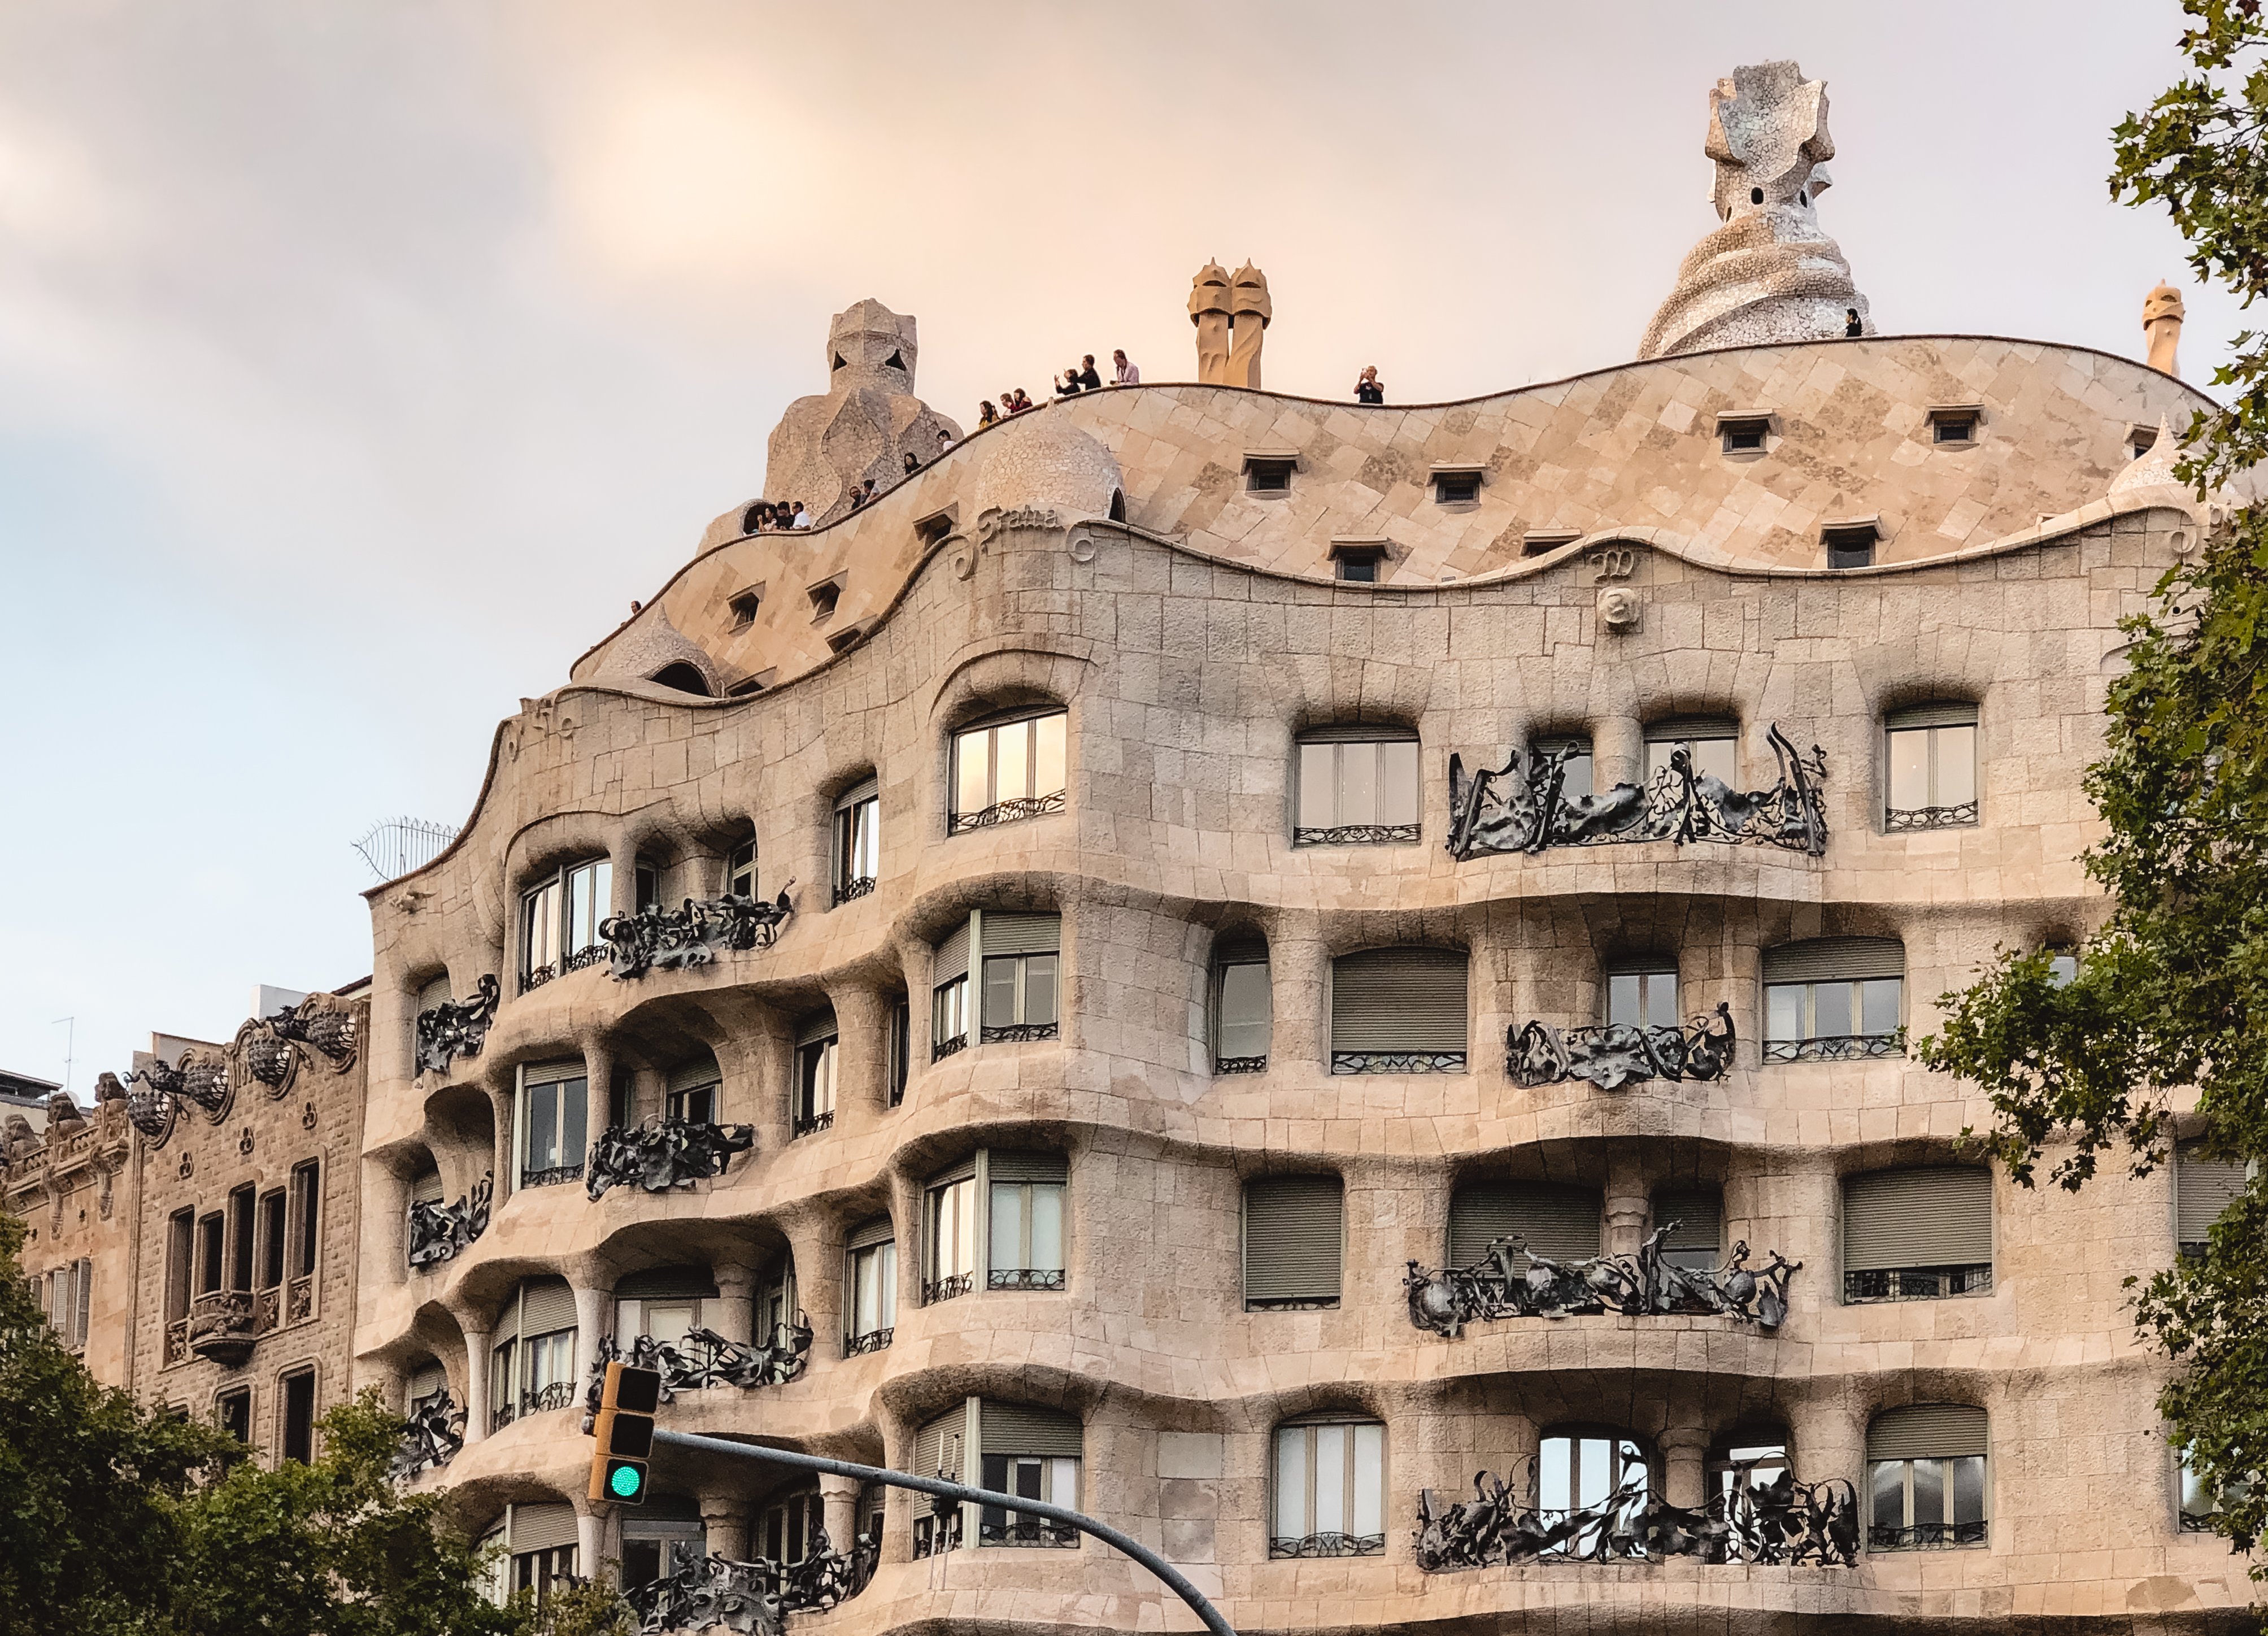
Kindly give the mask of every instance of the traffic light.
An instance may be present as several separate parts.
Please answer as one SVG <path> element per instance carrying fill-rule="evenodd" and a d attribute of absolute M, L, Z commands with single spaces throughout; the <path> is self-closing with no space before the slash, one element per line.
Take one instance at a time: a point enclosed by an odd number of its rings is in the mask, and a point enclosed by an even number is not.
<path fill-rule="evenodd" d="M 607 1364 L 600 1405 L 592 1427 L 596 1444 L 592 1460 L 588 1499 L 618 1504 L 643 1504 L 647 1495 L 647 1470 L 660 1390 L 660 1374 L 655 1370 L 613 1361 Z"/>

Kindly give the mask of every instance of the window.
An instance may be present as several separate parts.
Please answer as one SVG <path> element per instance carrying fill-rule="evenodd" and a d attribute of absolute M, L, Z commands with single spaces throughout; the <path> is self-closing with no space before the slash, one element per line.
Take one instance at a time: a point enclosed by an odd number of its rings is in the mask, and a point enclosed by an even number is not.
<path fill-rule="evenodd" d="M 1420 837 L 1419 744 L 1417 736 L 1404 728 L 1341 727 L 1302 737 L 1296 748 L 1298 774 L 1297 807 L 1293 839 L 1295 845 L 1387 844 L 1415 844 Z"/>
<path fill-rule="evenodd" d="M 706 1554 L 705 1530 L 696 1503 L 689 1499 L 654 1493 L 642 1507 L 622 1509 L 620 1583 L 624 1591 L 638 1588 L 675 1573 L 687 1562 L 697 1560 Z"/>
<path fill-rule="evenodd" d="M 694 1329 L 706 1326 L 711 1315 L 704 1304 L 718 1298 L 718 1290 L 707 1271 L 698 1265 L 682 1264 L 645 1270 L 622 1277 L 615 1286 L 615 1336 L 626 1349 L 636 1338 L 648 1335 L 662 1345 L 679 1346 Z"/>
<path fill-rule="evenodd" d="M 1723 416 L 1717 424 L 1723 454 L 1761 453 L 1766 452 L 1770 422 L 1768 416 Z"/>
<path fill-rule="evenodd" d="M 964 1401 L 921 1426 L 916 1433 L 912 1470 L 918 1475 L 939 1476 L 954 1482 L 962 1481 L 963 1455 L 968 1441 L 968 1404 Z M 917 1497 L 912 1504 L 912 1551 L 917 1559 L 954 1549 L 961 1544 L 962 1507 L 945 1500 L 929 1500 Z"/>
<path fill-rule="evenodd" d="M 1722 1200 L 1715 1190 L 1684 1190 L 1655 1193 L 1651 1201 L 1652 1227 L 1654 1230 L 1669 1229 L 1659 1246 L 1663 1262 L 1685 1270 L 1706 1271 L 1715 1269 L 1722 1255 Z"/>
<path fill-rule="evenodd" d="M 760 1556 L 785 1566 L 805 1560 L 824 1527 L 822 1496 L 814 1489 L 806 1489 L 767 1507 L 759 1522 L 757 1534 Z"/>
<path fill-rule="evenodd" d="M 722 1076 L 712 1053 L 704 1050 L 696 1058 L 671 1071 L 666 1084 L 667 1117 L 695 1124 L 715 1124 Z"/>
<path fill-rule="evenodd" d="M 978 1408 L 982 1456 L 981 1487 L 1074 1509 L 1078 1508 L 1084 1428 L 1077 1418 L 1057 1410 L 987 1400 Z M 1075 1548 L 1080 1540 L 1078 1531 L 1069 1526 L 1001 1507 L 984 1507 L 979 1514 L 980 1545 Z"/>
<path fill-rule="evenodd" d="M 1467 955 L 1461 950 L 1395 947 L 1360 951 L 1333 961 L 1331 980 L 1331 1072 L 1462 1073 L 1467 1066 Z"/>
<path fill-rule="evenodd" d="M 888 1028 L 887 1073 L 888 1105 L 893 1108 L 902 1105 L 910 1075 L 910 1006 L 909 998 L 900 995 L 891 1007 Z"/>
<path fill-rule="evenodd" d="M 796 1097 L 792 1120 L 792 1136 L 799 1137 L 830 1129 L 835 1117 L 839 1061 L 839 1035 L 834 1013 L 830 1009 L 806 1021 L 798 1035 Z"/>
<path fill-rule="evenodd" d="M 1274 1431 L 1269 1551 L 1271 1559 L 1379 1555 L 1384 1551 L 1385 1434 L 1382 1425 L 1361 1419 L 1328 1419 L 1281 1425 Z"/>
<path fill-rule="evenodd" d="M 1926 705 L 1894 711 L 1885 718 L 1888 779 L 1885 829 L 1891 832 L 1977 825 L 1979 817 L 1977 730 L 1978 713 L 1975 704 L 1954 703 Z"/>
<path fill-rule="evenodd" d="M 916 520 L 913 527 L 917 538 L 924 547 L 932 547 L 943 542 L 953 531 L 956 524 L 957 510 L 949 507 Z"/>
<path fill-rule="evenodd" d="M 92 1265 L 91 1258 L 80 1258 L 48 1271 L 42 1295 L 38 1279 L 33 1279 L 33 1294 L 40 1296 L 49 1326 L 64 1348 L 83 1351 L 88 1338 Z"/>
<path fill-rule="evenodd" d="M 972 922 L 962 922 L 935 948 L 932 968 L 932 1061 L 941 1059 L 963 1049 L 968 1043 L 968 967 Z"/>
<path fill-rule="evenodd" d="M 608 1099 L 608 1125 L 613 1129 L 626 1130 L 636 1122 L 633 1116 L 634 1107 L 635 1075 L 630 1069 L 615 1068 L 611 1074 Z M 438 1191 L 433 1197 L 438 1203 L 440 1196 Z"/>
<path fill-rule="evenodd" d="M 248 1292 L 253 1288 L 255 1261 L 255 1190 L 248 1184 L 232 1190 L 228 1197 L 226 1208 L 229 1262 L 227 1288 L 233 1292 Z"/>
<path fill-rule="evenodd" d="M 282 1460 L 309 1463 L 313 1462 L 316 1396 L 316 1375 L 311 1368 L 287 1374 L 282 1379 L 283 1419 L 279 1454 Z"/>
<path fill-rule="evenodd" d="M 660 687 L 702 696 L 710 696 L 711 689 L 708 679 L 696 665 L 681 660 L 663 666 L 648 679 Z"/>
<path fill-rule="evenodd" d="M 250 1389 L 244 1388 L 219 1394 L 216 1399 L 216 1421 L 221 1429 L 249 1448 L 252 1436 L 252 1396 Z"/>
<path fill-rule="evenodd" d="M 169 1323 L 187 1318 L 190 1306 L 195 1255 L 195 1212 L 180 1209 L 169 1217 L 166 1239 L 165 1315 Z"/>
<path fill-rule="evenodd" d="M 2067 985 L 2076 980 L 2079 971 L 2079 960 L 2076 954 L 2067 949 L 2051 950 L 2049 966 L 2050 985 L 2058 988 Z"/>
<path fill-rule="evenodd" d="M 993 1152 L 984 1154 L 989 1196 L 987 1288 L 997 1290 L 1060 1290 L 1065 1286 L 1064 1212 L 1067 1172 L 1064 1159 L 1056 1154 Z"/>
<path fill-rule="evenodd" d="M 1649 725 L 1645 729 L 1645 779 L 1649 787 L 1675 772 L 1676 753 L 1682 750 L 1695 777 L 1713 777 L 1730 788 L 1739 788 L 1738 722 L 1729 718 L 1690 717 L 1671 719 Z"/>
<path fill-rule="evenodd" d="M 1280 494 L 1288 492 L 1292 487 L 1291 480 L 1297 465 L 1297 455 L 1285 454 L 1275 455 L 1248 454 L 1244 460 L 1248 490 L 1251 492 Z"/>
<path fill-rule="evenodd" d="M 1712 1499 L 1754 1492 L 1784 1479 L 1787 1470 L 1786 1438 L 1783 1432 L 1774 1428 L 1734 1432 L 1723 1444 L 1710 1451 L 1705 1463 L 1707 1492 Z"/>
<path fill-rule="evenodd" d="M 525 1279 L 504 1310 L 491 1358 L 491 1429 L 499 1428 L 525 1415 L 569 1407 L 575 1399 L 574 1357 L 577 1320 L 573 1295 L 563 1278 L 549 1275 Z"/>
<path fill-rule="evenodd" d="M 259 1200 L 259 1289 L 264 1292 L 277 1290 L 284 1282 L 286 1251 L 286 1220 L 285 1196 L 281 1190 L 269 1192 Z"/>
<path fill-rule="evenodd" d="M 295 1279 L 312 1279 L 319 1264 L 320 1207 L 320 1167 L 317 1161 L 307 1161 L 295 1167 L 291 1175 L 291 1276 Z"/>
<path fill-rule="evenodd" d="M 1539 1256 L 1572 1266 L 1600 1256 L 1602 1234 L 1602 1208 L 1598 1190 L 1580 1186 L 1538 1182 L 1475 1183 L 1460 1189 L 1453 1195 L 1449 1217 L 1449 1262 L 1456 1268 L 1477 1265 L 1498 1242 L 1513 1241 Z"/>
<path fill-rule="evenodd" d="M 1333 540 L 1329 554 L 1335 565 L 1336 577 L 1341 581 L 1353 583 L 1376 583 L 1382 578 L 1381 567 L 1386 555 L 1388 542 L 1374 540 Z"/>
<path fill-rule="evenodd" d="M 1606 1021 L 1609 1024 L 1648 1028 L 1675 1028 L 1680 1024 L 1676 970 L 1673 961 L 1657 958 L 1631 960 L 1609 963 L 1606 972 Z"/>
<path fill-rule="evenodd" d="M 508 1592 L 530 1591 L 540 1606 L 577 1573 L 577 1524 L 572 1507 L 563 1502 L 515 1504 L 507 1510 Z"/>
<path fill-rule="evenodd" d="M 1763 960 L 1766 1021 L 1763 1060 L 1766 1063 L 1903 1056 L 1903 947 L 1896 939 L 1830 938 L 1786 945 L 1765 950 Z"/>
<path fill-rule="evenodd" d="M 1857 523 L 1825 526 L 1822 531 L 1822 540 L 1829 569 L 1860 568 L 1873 565 L 1880 535 L 1878 527 L 1872 520 Z"/>
<path fill-rule="evenodd" d="M 1442 505 L 1470 504 L 1478 501 L 1484 474 L 1481 468 L 1432 468 L 1431 475 L 1435 503 Z"/>
<path fill-rule="evenodd" d="M 2138 459 L 2155 446 L 2157 439 L 2157 428 L 2154 425 L 2145 425 L 2137 423 L 2130 424 L 2127 440 L 2127 446 L 2131 458 Z"/>
<path fill-rule="evenodd" d="M 846 1244 L 846 1307 L 848 1317 L 844 1346 L 846 1356 L 874 1352 L 888 1345 L 893 1335 L 896 1304 L 896 1258 L 892 1224 L 887 1216 L 872 1220 L 850 1234 Z"/>
<path fill-rule="evenodd" d="M 408 1411 L 414 1415 L 438 1399 L 448 1389 L 446 1372 L 438 1360 L 430 1358 L 411 1371 L 404 1383 L 404 1393 Z"/>
<path fill-rule="evenodd" d="M 813 610 L 813 623 L 820 623 L 832 618 L 836 611 L 843 587 L 843 577 L 839 575 L 807 587 L 807 593 Z"/>
<path fill-rule="evenodd" d="M 1641 1446 L 1626 1433 L 1605 1430 L 1574 1429 L 1552 1432 L 1540 1440 L 1536 1480 L 1539 1521 L 1550 1525 L 1577 1511 L 1592 1514 L 1592 1521 L 1566 1541 L 1557 1554 L 1584 1559 L 1601 1559 L 1616 1553 L 1612 1537 L 1631 1531 L 1629 1527 L 1645 1509 L 1651 1479 L 1648 1458 Z"/>
<path fill-rule="evenodd" d="M 1936 445 L 1970 445 L 1977 440 L 1982 416 L 1981 405 L 1933 406 L 1928 412 L 1932 442 Z"/>
<path fill-rule="evenodd" d="M 976 940 L 982 954 L 983 984 L 980 1038 L 983 1043 L 1042 1041 L 1058 1037 L 1057 992 L 1061 917 L 1051 914 L 980 913 L 976 917 Z"/>
<path fill-rule="evenodd" d="M 1931 1548 L 1984 1544 L 1987 1537 L 1987 1417 L 1984 1410 L 1967 1405 L 1918 1404 L 1875 1416 L 1867 1431 L 1869 1546 L 1873 1551 Z"/>
<path fill-rule="evenodd" d="M 1557 759 L 1560 770 L 1560 798 L 1569 801 L 1590 799 L 1595 792 L 1595 772 L 1592 741 L 1587 738 L 1566 736 L 1538 738 L 1532 746 L 1532 762 L 1540 768 L 1547 756 Z"/>
<path fill-rule="evenodd" d="M 729 895 L 752 898 L 756 895 L 757 879 L 757 844 L 752 836 L 742 841 L 730 851 L 725 866 L 725 892 Z"/>
<path fill-rule="evenodd" d="M 1259 1178 L 1248 1183 L 1244 1190 L 1242 1227 L 1245 1305 L 1247 1311 L 1336 1308 L 1341 1299 L 1343 1253 L 1343 1182 L 1336 1175 L 1301 1175 Z"/>
<path fill-rule="evenodd" d="M 1846 1178 L 1843 1191 L 1843 1254 L 1845 1302 L 1937 1298 L 1990 1292 L 1992 1270 L 1992 1175 L 1984 1168 L 1931 1167 L 1873 1172 Z"/>
<path fill-rule="evenodd" d="M 2208 1246 L 2211 1227 L 2230 1204 L 2244 1192 L 2248 1178 L 2246 1162 L 2210 1157 L 2201 1141 L 2191 1140 L 2178 1143 L 2176 1148 L 2176 1241 L 2180 1255 L 2202 1258 Z"/>
<path fill-rule="evenodd" d="M 451 981 L 445 971 L 428 979 L 419 986 L 414 1003 L 414 1014 L 420 1015 L 450 1003 L 452 999 Z"/>
<path fill-rule="evenodd" d="M 838 654 L 848 651 L 864 639 L 869 627 L 867 622 L 857 622 L 828 634 L 825 640 L 830 652 Z"/>
<path fill-rule="evenodd" d="M 924 1304 L 932 1304 L 968 1293 L 973 1289 L 977 1252 L 977 1202 L 976 1161 L 973 1158 L 931 1180 L 925 1193 Z"/>
<path fill-rule="evenodd" d="M 2179 1527 L 2183 1532 L 2211 1531 L 2213 1517 L 2222 1509 L 2224 1499 L 2242 1499 L 2250 1493 L 2252 1483 L 2241 1479 L 2219 1489 L 2208 1484 L 2196 1470 L 2191 1448 L 2183 1447 L 2177 1448 L 2177 1470 L 2179 1486 Z"/>
<path fill-rule="evenodd" d="M 222 1289 L 225 1266 L 224 1220 L 217 1212 L 202 1216 L 198 1224 L 196 1293 L 200 1295 L 217 1293 Z"/>
<path fill-rule="evenodd" d="M 635 907 L 638 913 L 659 907 L 660 901 L 661 872 L 659 866 L 642 858 L 636 860 L 634 866 L 634 888 Z"/>
<path fill-rule="evenodd" d="M 1268 1063 L 1272 1029 L 1272 988 L 1266 942 L 1256 938 L 1223 939 L 1215 947 L 1212 1003 L 1214 1071 L 1218 1074 L 1264 1072 Z"/>
<path fill-rule="evenodd" d="M 953 739 L 953 809 L 947 831 L 951 835 L 1065 810 L 1067 757 L 1067 713 L 1058 708 L 964 729 Z"/>
<path fill-rule="evenodd" d="M 801 1326 L 803 1319 L 798 1298 L 797 1277 L 792 1256 L 783 1259 L 775 1276 L 765 1284 L 757 1303 L 758 1334 L 770 1345 L 784 1345 L 789 1330 Z"/>
<path fill-rule="evenodd" d="M 879 874 L 879 789 L 877 778 L 870 777 L 840 795 L 836 803 L 834 829 L 834 903 L 838 906 L 872 893 Z"/>
<path fill-rule="evenodd" d="M 611 912 L 611 863 L 604 858 L 570 865 L 523 892 L 521 923 L 522 946 L 520 990 L 524 993 L 565 973 L 597 962 L 607 951 L 598 928 Z"/>
<path fill-rule="evenodd" d="M 1528 557 L 1546 556 L 1580 539 L 1583 534 L 1579 529 L 1526 530 L 1522 536 L 1522 556 Z"/>
<path fill-rule="evenodd" d="M 518 1123 L 520 1132 L 520 1187 L 535 1187 L 580 1180 L 585 1153 L 588 1093 L 584 1064 L 578 1060 L 523 1065 Z"/>
<path fill-rule="evenodd" d="M 761 606 L 762 593 L 761 587 L 753 587 L 739 593 L 728 599 L 727 606 L 732 616 L 731 632 L 737 633 L 747 630 L 754 624 Z"/>

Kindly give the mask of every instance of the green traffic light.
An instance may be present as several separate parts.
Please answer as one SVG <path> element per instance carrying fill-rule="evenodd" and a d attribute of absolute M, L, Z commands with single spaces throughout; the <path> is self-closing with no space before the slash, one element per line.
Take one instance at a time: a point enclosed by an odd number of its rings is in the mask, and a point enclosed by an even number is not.
<path fill-rule="evenodd" d="M 641 1467 L 630 1463 L 622 1463 L 613 1466 L 608 1476 L 608 1487 L 618 1500 L 628 1500 L 638 1498 L 644 1486 L 644 1474 Z"/>

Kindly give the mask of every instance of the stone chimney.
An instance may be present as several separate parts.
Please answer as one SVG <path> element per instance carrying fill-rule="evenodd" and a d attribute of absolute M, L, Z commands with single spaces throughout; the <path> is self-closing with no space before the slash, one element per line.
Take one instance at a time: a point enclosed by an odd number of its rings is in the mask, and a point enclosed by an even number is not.
<path fill-rule="evenodd" d="M 2147 365 L 2152 368 L 2179 378 L 2177 350 L 2185 309 L 2181 292 L 2161 282 L 2146 296 L 2141 323 L 2148 341 Z"/>

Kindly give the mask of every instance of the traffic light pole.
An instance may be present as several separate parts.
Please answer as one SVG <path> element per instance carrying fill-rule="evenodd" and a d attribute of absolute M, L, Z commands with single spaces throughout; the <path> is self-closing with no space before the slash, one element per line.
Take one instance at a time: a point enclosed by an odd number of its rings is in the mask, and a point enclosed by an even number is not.
<path fill-rule="evenodd" d="M 1155 1552 L 1119 1530 L 1071 1509 L 948 1481 L 772 1448 L 656 1428 L 652 1436 L 654 1445 L 685 1448 L 715 1455 L 755 1460 L 913 1490 L 958 1501 L 1005 1509 L 1068 1525 L 1112 1545 L 1148 1569 L 1192 1610 L 1213 1636 L 1237 1636 L 1228 1622 L 1179 1570 Z"/>

